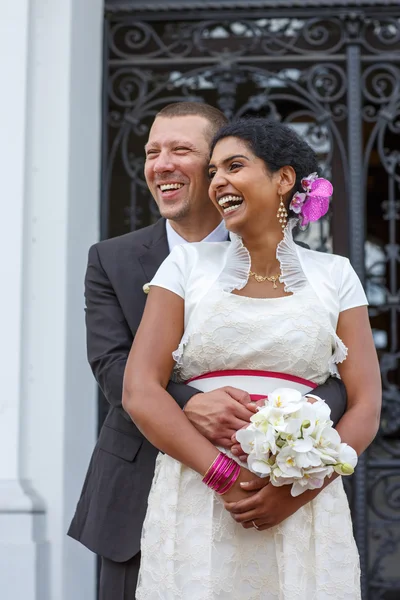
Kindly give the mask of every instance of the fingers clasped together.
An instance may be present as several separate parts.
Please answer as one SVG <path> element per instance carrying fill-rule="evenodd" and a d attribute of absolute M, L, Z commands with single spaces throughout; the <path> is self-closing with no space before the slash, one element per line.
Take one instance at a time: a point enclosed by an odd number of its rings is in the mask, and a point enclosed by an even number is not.
<path fill-rule="evenodd" d="M 242 525 L 244 529 L 254 528 L 258 531 L 263 531 L 274 527 L 296 512 L 302 506 L 310 500 L 307 493 L 297 497 L 291 497 L 291 486 L 287 485 L 280 487 L 275 487 L 266 479 L 259 479 L 241 484 L 242 489 L 252 493 L 249 497 L 237 502 L 224 502 L 225 509 L 229 511 L 236 522 Z"/>

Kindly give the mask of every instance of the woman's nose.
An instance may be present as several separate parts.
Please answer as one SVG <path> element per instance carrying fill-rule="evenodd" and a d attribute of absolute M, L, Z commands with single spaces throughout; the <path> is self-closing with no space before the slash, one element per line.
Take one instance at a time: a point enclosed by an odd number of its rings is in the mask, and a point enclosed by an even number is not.
<path fill-rule="evenodd" d="M 213 177 L 210 184 L 210 190 L 216 191 L 219 190 L 225 186 L 226 186 L 228 182 L 222 173 L 217 172 Z"/>

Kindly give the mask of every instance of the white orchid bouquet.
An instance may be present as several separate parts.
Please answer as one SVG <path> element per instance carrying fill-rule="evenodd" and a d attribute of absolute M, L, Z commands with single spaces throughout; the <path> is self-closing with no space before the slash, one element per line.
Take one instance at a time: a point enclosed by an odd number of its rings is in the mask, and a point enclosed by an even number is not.
<path fill-rule="evenodd" d="M 347 444 L 343 443 L 330 418 L 330 408 L 323 400 L 318 399 L 312 404 L 299 391 L 288 388 L 278 388 L 268 395 L 263 406 L 258 408 L 258 412 L 251 417 L 251 424 L 245 429 L 239 430 L 235 436 L 248 456 L 248 469 L 261 477 L 269 477 L 272 484 L 276 486 L 292 484 L 291 495 L 296 497 L 308 489 L 322 488 L 326 477 L 331 477 L 334 472 L 343 475 L 352 475 L 358 459 L 355 450 Z"/>

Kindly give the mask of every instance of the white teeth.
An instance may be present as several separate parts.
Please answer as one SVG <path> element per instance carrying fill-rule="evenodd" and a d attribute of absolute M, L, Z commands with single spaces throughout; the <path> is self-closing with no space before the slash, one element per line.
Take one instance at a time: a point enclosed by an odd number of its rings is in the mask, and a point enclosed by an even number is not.
<path fill-rule="evenodd" d="M 178 189 L 180 189 L 184 185 L 180 183 L 172 183 L 170 184 L 164 184 L 159 186 L 162 192 L 169 190 Z"/>
<path fill-rule="evenodd" d="M 230 195 L 222 197 L 218 200 L 218 204 L 221 206 L 222 206 L 228 202 L 238 201 L 241 202 L 243 201 L 243 198 L 239 196 L 235 196 Z"/>
<path fill-rule="evenodd" d="M 231 212 L 235 210 L 241 206 L 241 204 L 237 205 L 233 205 L 226 208 L 224 208 L 224 214 Z"/>

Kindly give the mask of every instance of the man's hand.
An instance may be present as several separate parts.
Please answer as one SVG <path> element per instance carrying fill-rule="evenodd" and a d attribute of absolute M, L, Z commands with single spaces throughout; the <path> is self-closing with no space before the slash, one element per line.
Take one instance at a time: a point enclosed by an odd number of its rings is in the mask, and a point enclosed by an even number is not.
<path fill-rule="evenodd" d="M 291 497 L 291 485 L 284 485 L 281 487 L 275 487 L 270 483 L 255 494 L 246 499 L 234 503 L 230 502 L 224 503 L 227 510 L 231 513 L 232 517 L 246 529 L 254 527 L 253 520 L 260 531 L 271 528 L 277 525 L 292 515 L 300 508 L 316 497 L 321 490 L 309 490 L 296 497 Z M 258 489 L 259 483 L 256 481 L 246 484 L 244 483 L 240 486 L 247 491 L 252 491 Z"/>
<path fill-rule="evenodd" d="M 184 410 L 187 417 L 200 433 L 215 445 L 230 449 L 232 445 L 232 436 L 238 430 L 248 425 L 250 421 L 250 417 L 256 412 L 256 405 L 252 403 L 249 394 L 242 390 L 228 386 L 210 392 L 195 394 L 187 403 Z"/>

